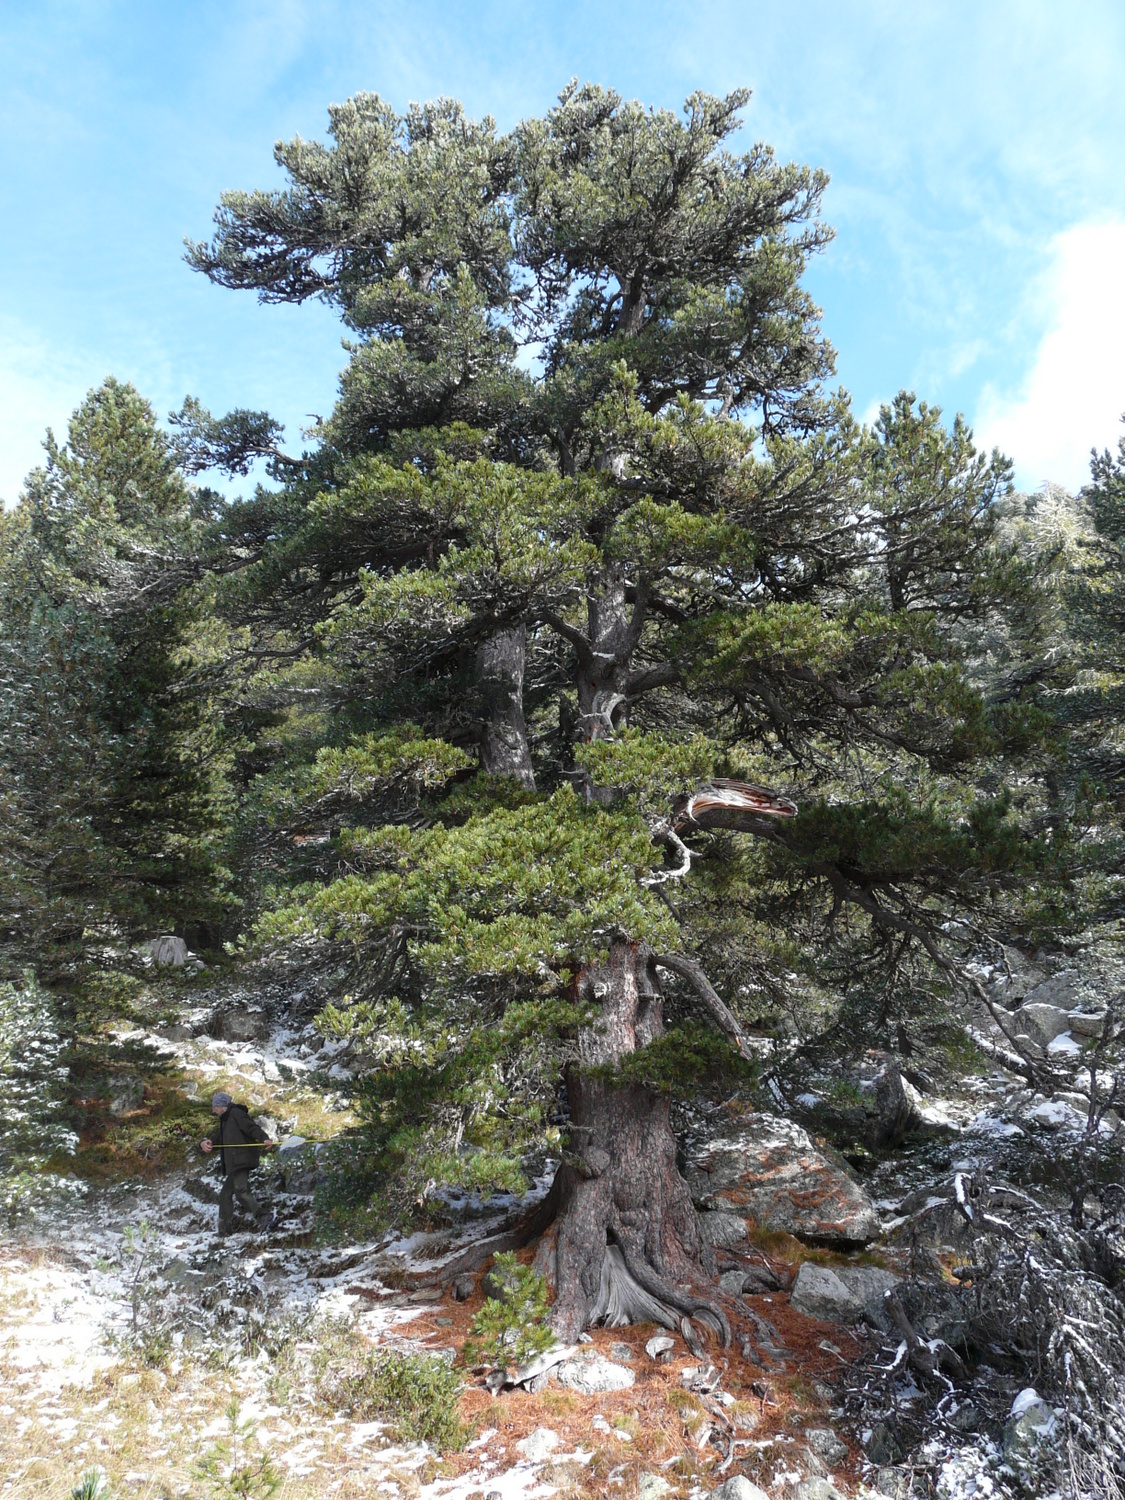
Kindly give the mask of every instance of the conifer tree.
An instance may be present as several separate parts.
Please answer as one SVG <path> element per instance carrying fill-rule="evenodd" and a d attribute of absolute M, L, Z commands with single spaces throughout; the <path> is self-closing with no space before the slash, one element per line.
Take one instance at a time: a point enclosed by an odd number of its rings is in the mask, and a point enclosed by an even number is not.
<path fill-rule="evenodd" d="M 884 998 L 875 1026 L 892 1028 L 919 973 L 945 995 L 965 981 L 945 943 L 949 917 L 999 900 L 1048 855 L 1019 829 L 1001 788 L 981 791 L 973 776 L 1005 755 L 1039 753 L 1042 728 L 1016 705 L 992 705 L 971 672 L 975 636 L 1020 586 L 996 535 L 995 502 L 1010 484 L 1006 462 L 977 454 L 968 430 L 904 393 L 867 432 L 823 386 L 833 362 L 800 276 L 830 235 L 818 216 L 823 175 L 728 145 L 747 95 L 690 98 L 683 118 L 572 84 L 552 111 L 503 137 L 446 101 L 399 117 L 374 95 L 331 110 L 331 143 L 278 146 L 286 190 L 225 195 L 212 242 L 188 250 L 198 270 L 270 301 L 320 296 L 339 306 L 358 337 L 321 445 L 279 497 L 256 499 L 226 519 L 247 561 L 227 604 L 274 661 L 291 652 L 290 682 L 322 686 L 318 715 L 288 742 L 304 749 L 260 778 L 252 797 L 285 846 L 316 850 L 287 893 L 258 923 L 263 942 L 352 949 L 356 988 L 330 1019 L 355 1031 L 369 1050 L 366 1107 L 383 1161 L 414 1183 L 502 1180 L 520 1150 L 553 1116 L 562 1071 L 564 1158 L 534 1232 L 563 1338 L 598 1319 L 701 1317 L 726 1335 L 726 1317 L 708 1286 L 715 1264 L 676 1164 L 668 1101 L 749 1054 L 745 1028 L 792 983 L 811 989 L 838 947 Z"/>
<path fill-rule="evenodd" d="M 220 852 L 224 754 L 205 662 L 210 654 L 195 589 L 201 572 L 199 554 L 209 501 L 189 489 L 149 406 L 132 387 L 111 378 L 90 394 L 72 416 L 65 445 L 47 434 L 47 463 L 29 476 L 17 507 L 3 518 L 0 540 L 0 693 L 5 711 L 0 735 L 6 856 L 0 876 L 0 948 L 9 977 L 30 964 L 44 981 L 77 992 L 92 973 L 120 968 L 132 942 L 217 917 L 228 897 Z"/>

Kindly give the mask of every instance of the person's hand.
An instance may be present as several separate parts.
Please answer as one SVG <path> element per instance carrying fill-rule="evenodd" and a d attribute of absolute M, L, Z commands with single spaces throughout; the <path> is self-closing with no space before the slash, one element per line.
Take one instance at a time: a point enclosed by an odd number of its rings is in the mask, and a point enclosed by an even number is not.
<path fill-rule="evenodd" d="M 209 1153 L 213 1148 L 213 1142 L 208 1138 L 204 1138 L 200 1143 L 200 1149 L 205 1153 Z"/>
<path fill-rule="evenodd" d="M 279 1142 L 271 1141 L 264 1146 L 267 1153 L 278 1149 Z"/>

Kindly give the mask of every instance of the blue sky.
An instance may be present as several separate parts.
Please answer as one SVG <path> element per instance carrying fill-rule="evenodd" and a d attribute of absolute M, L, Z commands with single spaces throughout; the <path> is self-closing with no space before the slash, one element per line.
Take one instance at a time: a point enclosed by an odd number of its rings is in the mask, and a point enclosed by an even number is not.
<path fill-rule="evenodd" d="M 159 0 L 4 0 L 0 7 L 0 111 L 5 147 L 0 179 L 0 495 L 11 503 L 49 425 L 59 430 L 86 388 L 110 373 L 132 380 L 164 415 L 191 392 L 217 413 L 236 405 L 267 409 L 287 424 L 291 444 L 312 415 L 330 410 L 342 356 L 339 324 L 325 307 L 260 307 L 251 296 L 215 289 L 181 262 L 183 236 L 205 237 L 221 190 L 281 185 L 270 151 L 276 138 L 323 135 L 327 104 L 365 88 L 397 104 L 446 93 L 506 126 L 547 108 L 569 76 L 598 81 L 654 104 L 678 107 L 692 89 L 753 88 L 744 133 L 831 172 L 825 212 L 838 237 L 808 276 L 858 413 L 868 417 L 902 385 L 971 421 L 983 443 L 997 442 L 1014 458 L 1022 485 L 1083 483 L 1090 446 L 1115 445 L 1125 398 L 1125 7 L 1120 0 L 948 0 L 942 4 L 836 0 L 746 0 L 489 3 L 207 0 L 173 4 Z"/>

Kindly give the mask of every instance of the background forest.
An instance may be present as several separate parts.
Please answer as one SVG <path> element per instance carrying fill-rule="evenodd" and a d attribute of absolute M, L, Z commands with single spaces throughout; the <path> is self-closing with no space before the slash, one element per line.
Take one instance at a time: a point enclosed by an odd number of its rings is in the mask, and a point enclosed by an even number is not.
<path fill-rule="evenodd" d="M 719 1248 L 707 1237 L 683 1171 L 685 1145 L 726 1109 L 767 1112 L 809 1128 L 877 1198 L 896 1153 L 933 1170 L 972 1244 L 944 1263 L 914 1224 L 912 1281 L 895 1308 L 893 1367 L 856 1385 L 847 1419 L 857 1432 L 883 1425 L 895 1370 L 927 1395 L 873 1462 L 881 1472 L 915 1454 L 917 1486 L 932 1489 L 941 1464 L 916 1457 L 972 1388 L 985 1438 L 1010 1416 L 980 1394 L 980 1369 L 1000 1369 L 1053 1405 L 1058 1441 L 994 1483 L 1117 1496 L 1125 1473 L 1125 1191 L 1122 1168 L 1125 448 L 1095 456 L 1082 493 L 1015 493 L 1006 457 L 978 452 L 967 426 L 905 391 L 868 427 L 855 418 L 801 279 L 811 256 L 831 252 L 818 171 L 728 145 L 747 96 L 692 96 L 680 116 L 572 84 L 552 110 L 505 135 L 445 100 L 400 114 L 373 94 L 331 108 L 329 141 L 279 144 L 285 189 L 225 194 L 211 240 L 188 245 L 193 269 L 266 304 L 319 298 L 339 310 L 349 342 L 336 408 L 292 446 L 267 412 L 212 414 L 191 397 L 165 423 L 133 387 L 110 378 L 89 394 L 0 522 L 0 1193 L 13 1225 L 81 1186 L 118 1078 L 143 1074 L 135 1037 L 180 1028 L 215 995 L 295 996 L 344 1072 L 348 1114 L 317 1170 L 315 1234 L 325 1243 L 429 1225 L 451 1194 L 522 1194 L 544 1173 L 553 1184 L 522 1231 L 561 1342 L 618 1316 L 730 1342 Z M 928 1100 L 968 1098 L 1000 1078 L 1039 1116 L 972 1150 L 955 1146 Z M 206 486 L 206 474 L 245 475 L 263 457 L 271 479 L 235 501 Z M 959 1276 L 973 1307 L 931 1333 L 935 1296 Z M 166 1166 L 182 1143 L 172 1106 L 152 1140 Z"/>

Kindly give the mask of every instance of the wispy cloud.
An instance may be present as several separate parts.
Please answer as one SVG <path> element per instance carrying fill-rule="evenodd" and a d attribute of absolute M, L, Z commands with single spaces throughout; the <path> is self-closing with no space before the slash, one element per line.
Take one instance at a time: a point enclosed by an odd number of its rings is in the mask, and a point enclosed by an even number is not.
<path fill-rule="evenodd" d="M 1015 461 L 1018 483 L 1031 489 L 1048 480 L 1078 489 L 1088 477 L 1090 448 L 1115 447 L 1125 403 L 1125 223 L 1081 224 L 1054 238 L 1052 263 L 1029 305 L 1049 314 L 1029 372 L 1018 390 L 1006 392 L 987 385 L 983 390 L 975 424 L 979 441 L 986 447 L 997 446 Z"/>

